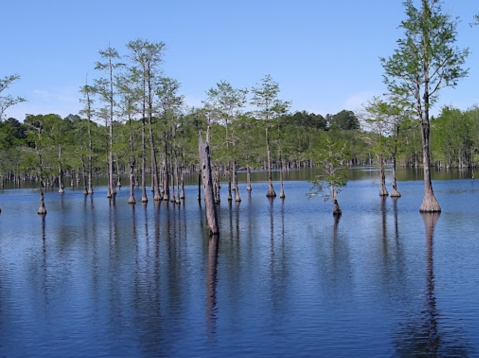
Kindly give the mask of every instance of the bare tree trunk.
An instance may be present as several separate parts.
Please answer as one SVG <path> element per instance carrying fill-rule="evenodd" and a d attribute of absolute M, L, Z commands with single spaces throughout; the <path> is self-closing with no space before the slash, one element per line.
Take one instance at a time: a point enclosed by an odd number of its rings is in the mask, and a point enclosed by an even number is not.
<path fill-rule="evenodd" d="M 281 144 L 280 146 L 280 153 L 279 157 L 280 163 L 280 198 L 284 199 L 285 197 L 284 187 L 283 182 L 283 164 L 282 155 Z"/>
<path fill-rule="evenodd" d="M 228 195 L 227 199 L 228 201 L 232 201 L 232 190 L 231 179 L 232 175 L 231 170 L 231 166 L 229 162 L 227 168 L 228 172 Z"/>
<path fill-rule="evenodd" d="M 379 196 L 384 197 L 389 195 L 389 194 L 386 187 L 385 176 L 384 165 L 382 156 L 379 156 L 380 177 L 381 182 L 381 186 L 379 194 Z"/>
<path fill-rule="evenodd" d="M 421 131 L 423 143 L 423 155 L 424 177 L 424 182 L 425 188 L 423 201 L 420 208 L 420 212 L 441 212 L 441 208 L 435 196 L 432 185 L 430 169 L 430 161 L 429 140 L 429 136 L 430 126 L 429 121 L 424 120 L 421 124 Z"/>
<path fill-rule="evenodd" d="M 152 186 L 153 188 L 154 186 L 154 201 L 160 201 L 161 199 L 161 195 L 159 191 L 159 182 L 157 165 L 156 154 L 154 143 L 151 117 L 149 120 L 149 132 L 150 138 L 151 156 L 152 169 L 151 167 L 153 179 Z"/>
<path fill-rule="evenodd" d="M 235 194 L 235 201 L 237 202 L 241 202 L 241 197 L 240 197 L 238 181 L 237 168 L 237 163 L 235 158 L 233 161 L 233 183 Z"/>
<path fill-rule="evenodd" d="M 110 86 L 110 111 L 109 118 L 110 122 L 109 131 L 109 185 L 109 191 L 110 197 L 117 195 L 116 189 L 113 183 L 113 129 L 114 107 L 114 101 L 113 78 L 113 74 L 112 59 L 113 58 L 109 57 L 109 72 L 110 80 L 109 78 Z"/>
<path fill-rule="evenodd" d="M 43 177 L 43 160 L 42 155 L 43 154 L 39 153 L 39 165 L 40 191 L 40 206 L 38 210 L 38 214 L 41 215 L 45 215 L 48 213 L 47 212 L 44 201 L 44 186 L 45 188 Z"/>
<path fill-rule="evenodd" d="M 331 185 L 331 189 L 330 190 L 332 194 L 333 206 L 333 214 L 334 216 L 338 216 L 342 215 L 342 212 L 337 199 L 336 191 L 333 185 Z"/>
<path fill-rule="evenodd" d="M 177 190 L 176 201 L 175 199 L 176 204 L 180 204 L 180 189 L 179 172 L 178 163 L 176 152 L 175 150 L 175 175 Z"/>
<path fill-rule="evenodd" d="M 198 173 L 198 201 L 201 201 L 201 180 L 202 182 L 201 168 Z"/>
<path fill-rule="evenodd" d="M 83 188 L 84 186 L 83 193 L 84 195 L 88 195 L 87 180 L 87 176 L 85 172 L 85 166 L 84 157 L 82 153 L 81 155 L 81 164 L 82 174 Z M 83 154 L 83 144 L 81 149 L 82 151 Z"/>
<path fill-rule="evenodd" d="M 180 199 L 185 199 L 184 176 L 184 168 L 183 166 L 180 170 L 181 174 L 181 194 Z"/>
<path fill-rule="evenodd" d="M 58 179 L 59 183 L 59 188 L 58 192 L 60 193 L 64 193 L 63 175 L 62 162 L 62 152 L 60 144 L 58 147 L 58 152 L 59 170 L 59 175 Z"/>
<path fill-rule="evenodd" d="M 116 166 L 117 183 L 116 186 L 119 188 L 121 188 L 121 179 L 120 170 L 118 162 L 118 157 L 117 155 Z"/>
<path fill-rule="evenodd" d="M 342 215 L 342 212 L 337 200 L 336 198 L 333 202 L 333 215 L 338 216 Z"/>
<path fill-rule="evenodd" d="M 272 179 L 271 162 L 271 153 L 270 148 L 269 133 L 269 129 L 270 128 L 266 127 L 266 138 L 267 152 L 267 156 L 268 164 L 267 162 L 268 168 L 268 190 L 266 194 L 266 197 L 276 197 L 276 193 L 273 187 Z"/>
<path fill-rule="evenodd" d="M 219 176 L 219 170 L 217 167 L 214 174 L 214 180 L 213 178 L 214 184 L 214 195 L 215 203 L 218 204 L 220 203 L 221 199 L 220 193 Z"/>
<path fill-rule="evenodd" d="M 392 198 L 396 198 L 401 197 L 401 195 L 397 188 L 397 155 L 400 126 L 399 124 L 396 124 L 395 128 L 394 145 L 394 150 L 392 154 L 393 165 L 392 182 L 392 191 L 391 196 Z"/>
<path fill-rule="evenodd" d="M 174 169 L 172 168 L 170 168 L 170 172 L 171 178 L 170 176 L 171 182 L 171 187 L 172 191 L 170 199 L 170 202 L 175 202 L 175 198 L 176 192 L 175 193 Z M 170 158 L 170 163 L 172 166 L 172 158 Z"/>
<path fill-rule="evenodd" d="M 396 155 L 394 155 L 393 158 L 393 165 L 392 184 L 392 190 L 391 197 L 401 197 L 401 195 L 397 188 L 397 168 Z"/>
<path fill-rule="evenodd" d="M 145 119 L 143 115 L 142 122 L 142 165 L 141 169 L 142 177 L 141 181 L 142 191 L 142 197 L 141 201 L 146 204 L 148 201 L 147 193 L 146 188 L 146 130 Z"/>
<path fill-rule="evenodd" d="M 247 165 L 247 191 L 251 191 L 252 190 L 251 181 L 251 169 L 249 165 Z"/>
<path fill-rule="evenodd" d="M 128 201 L 128 204 L 136 204 L 136 202 L 134 194 L 135 180 L 134 169 L 135 165 L 134 160 L 131 160 L 130 163 L 129 168 L 130 166 L 129 179 L 129 185 L 130 193 Z"/>
<path fill-rule="evenodd" d="M 211 235 L 219 234 L 217 215 L 215 202 L 213 192 L 213 183 L 211 171 L 210 156 L 209 151 L 209 147 L 208 143 L 204 143 L 200 133 L 199 138 L 199 153 L 201 165 L 201 170 L 203 182 L 203 186 L 205 198 L 205 202 L 207 221 L 208 228 Z"/>
<path fill-rule="evenodd" d="M 167 154 L 168 156 L 167 147 L 168 143 L 167 142 L 167 136 L 165 132 L 164 136 L 163 161 L 163 174 L 164 178 L 163 183 L 163 187 L 164 191 L 163 196 L 163 200 L 168 201 L 170 196 L 169 187 L 168 166 L 168 161 Z"/>

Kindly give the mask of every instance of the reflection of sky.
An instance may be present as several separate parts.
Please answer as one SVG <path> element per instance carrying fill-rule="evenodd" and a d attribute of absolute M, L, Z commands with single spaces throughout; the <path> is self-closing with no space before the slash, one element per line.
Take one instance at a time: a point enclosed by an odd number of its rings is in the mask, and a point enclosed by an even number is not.
<path fill-rule="evenodd" d="M 205 326 L 208 261 L 208 241 L 204 234 L 204 213 L 198 206 L 195 186 L 186 186 L 186 205 L 179 208 L 167 203 L 128 206 L 128 188 L 121 188 L 114 207 L 109 207 L 105 187 L 96 189 L 92 205 L 91 198 L 84 199 L 81 191 L 66 190 L 62 202 L 54 191 L 46 194 L 45 242 L 40 219 L 36 213 L 39 203 L 37 192 L 7 190 L 1 197 L 0 251 L 0 345 L 8 355 L 25 355 L 32 352 L 47 356 L 54 345 L 58 356 L 77 351 L 84 355 L 148 355 L 189 356 L 193 355 L 242 356 L 252 354 L 278 356 L 314 355 L 319 356 L 391 356 L 401 347 L 401 337 L 423 334 L 428 301 L 426 231 L 419 211 L 423 190 L 421 181 L 398 182 L 402 197 L 395 202 L 388 197 L 381 206 L 378 184 L 364 179 L 350 182 L 338 198 L 344 214 L 335 228 L 331 204 L 319 198 L 307 199 L 309 183 L 302 181 L 285 181 L 286 200 L 276 198 L 271 204 L 266 198 L 267 182 L 254 182 L 250 199 L 242 182 L 240 186 L 241 204 L 227 202 L 225 185 L 219 213 L 221 232 L 218 250 L 214 328 L 208 334 Z M 434 288 L 437 327 L 444 349 L 458 345 L 474 356 L 479 340 L 476 324 L 479 318 L 477 261 L 479 246 L 475 233 L 478 214 L 477 193 L 470 180 L 435 181 L 435 190 L 443 211 L 434 230 L 433 259 Z"/>

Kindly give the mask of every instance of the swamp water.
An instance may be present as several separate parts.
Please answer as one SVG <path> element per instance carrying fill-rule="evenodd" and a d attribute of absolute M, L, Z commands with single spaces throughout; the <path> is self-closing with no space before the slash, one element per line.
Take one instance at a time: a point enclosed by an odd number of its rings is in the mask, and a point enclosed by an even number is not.
<path fill-rule="evenodd" d="M 399 173 L 401 198 L 381 200 L 375 171 L 357 169 L 350 172 L 351 180 L 338 197 L 344 215 L 336 223 L 332 215 L 332 204 L 319 198 L 307 199 L 309 171 L 290 172 L 285 183 L 286 200 L 265 198 L 267 186 L 263 173 L 254 173 L 253 193 L 249 196 L 240 177 L 241 203 L 228 203 L 224 184 L 219 214 L 221 235 L 218 241 L 210 240 L 206 234 L 204 206 L 199 206 L 195 184 L 186 186 L 186 203 L 180 206 L 163 203 L 128 205 L 128 187 L 122 187 L 113 203 L 106 199 L 106 186 L 96 187 L 94 195 L 85 198 L 80 190 L 67 190 L 63 196 L 53 191 L 46 194 L 47 217 L 37 216 L 40 195 L 31 189 L 4 190 L 0 199 L 0 356 L 13 357 L 198 357 L 377 357 L 398 356 L 479 357 L 479 182 L 460 178 L 463 173 L 438 172 L 433 186 L 443 211 L 440 215 L 421 215 L 418 210 L 422 200 L 423 183 L 413 172 L 403 171 Z"/>

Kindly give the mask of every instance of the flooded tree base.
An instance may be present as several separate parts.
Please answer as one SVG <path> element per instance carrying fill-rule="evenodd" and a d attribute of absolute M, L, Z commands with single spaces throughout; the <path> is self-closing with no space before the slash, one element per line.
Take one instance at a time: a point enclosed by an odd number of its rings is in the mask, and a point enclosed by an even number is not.
<path fill-rule="evenodd" d="M 333 214 L 334 216 L 338 216 L 342 215 L 342 211 L 339 205 L 337 200 L 334 200 L 333 203 L 334 204 L 333 209 Z"/>
<path fill-rule="evenodd" d="M 393 198 L 397 198 L 401 197 L 401 196 L 400 192 L 396 189 L 393 189 L 391 194 L 390 197 Z"/>
<path fill-rule="evenodd" d="M 434 195 L 435 194 L 431 194 L 429 195 L 425 195 L 419 211 L 422 213 L 437 213 L 441 212 L 441 208 L 437 200 Z"/>
<path fill-rule="evenodd" d="M 272 198 L 277 196 L 277 195 L 273 187 L 271 185 L 268 189 L 267 194 L 266 192 L 266 197 L 268 197 Z"/>

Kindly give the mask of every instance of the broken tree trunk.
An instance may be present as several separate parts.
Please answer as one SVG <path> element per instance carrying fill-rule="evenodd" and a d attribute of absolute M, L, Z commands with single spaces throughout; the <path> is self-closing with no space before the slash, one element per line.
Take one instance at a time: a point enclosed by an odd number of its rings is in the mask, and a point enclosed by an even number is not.
<path fill-rule="evenodd" d="M 214 196 L 213 191 L 213 183 L 211 169 L 209 150 L 209 146 L 208 142 L 204 143 L 201 134 L 199 134 L 199 155 L 200 159 L 204 193 L 207 222 L 207 225 L 211 236 L 219 233 L 216 208 Z"/>

